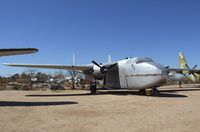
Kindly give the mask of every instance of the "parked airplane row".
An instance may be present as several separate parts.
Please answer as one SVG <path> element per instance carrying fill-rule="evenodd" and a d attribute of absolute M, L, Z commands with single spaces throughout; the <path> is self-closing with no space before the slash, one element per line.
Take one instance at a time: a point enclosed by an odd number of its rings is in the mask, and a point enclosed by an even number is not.
<path fill-rule="evenodd" d="M 9 66 L 20 67 L 39 68 L 58 69 L 71 70 L 81 72 L 84 74 L 92 75 L 95 80 L 103 80 L 104 87 L 105 86 L 111 88 L 116 89 L 120 88 L 125 89 L 139 90 L 146 93 L 145 90 L 151 88 L 152 90 L 152 95 L 155 96 L 159 95 L 159 90 L 158 92 L 157 87 L 161 86 L 166 83 L 166 81 L 170 78 L 169 73 L 174 73 L 174 75 L 179 74 L 183 75 L 187 72 L 189 76 L 194 75 L 200 74 L 200 70 L 196 70 L 196 65 L 193 69 L 189 69 L 188 65 L 185 68 L 186 61 L 182 58 L 184 58 L 181 53 L 181 58 L 179 62 L 181 67 L 177 68 L 172 68 L 166 67 L 150 58 L 144 58 L 140 57 L 130 58 L 125 59 L 114 62 L 109 61 L 109 63 L 102 64 L 92 60 L 92 64 L 84 65 L 65 65 L 43 64 L 13 64 L 5 63 L 5 65 Z M 97 91 L 95 86 L 90 88 L 90 90 L 93 95 Z"/>

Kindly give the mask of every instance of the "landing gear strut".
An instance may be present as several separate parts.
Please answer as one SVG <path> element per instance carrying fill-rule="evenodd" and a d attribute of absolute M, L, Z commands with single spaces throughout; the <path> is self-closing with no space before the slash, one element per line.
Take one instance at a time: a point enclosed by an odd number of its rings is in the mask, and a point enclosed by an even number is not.
<path fill-rule="evenodd" d="M 144 89 L 140 89 L 138 93 L 140 94 L 138 95 L 147 95 L 146 92 L 146 90 Z"/>
<path fill-rule="evenodd" d="M 91 82 L 90 85 L 90 93 L 92 94 L 96 94 L 96 80 L 95 82 Z"/>
<path fill-rule="evenodd" d="M 182 83 L 183 82 L 179 81 L 179 88 L 182 88 Z"/>
<path fill-rule="evenodd" d="M 152 88 L 151 93 L 152 96 L 159 96 L 159 92 L 157 88 L 153 87 L 155 88 Z"/>
<path fill-rule="evenodd" d="M 152 90 L 140 89 L 138 93 L 141 95 L 152 96 L 159 96 L 159 92 L 157 88 L 155 86 L 154 88 L 150 89 Z"/>

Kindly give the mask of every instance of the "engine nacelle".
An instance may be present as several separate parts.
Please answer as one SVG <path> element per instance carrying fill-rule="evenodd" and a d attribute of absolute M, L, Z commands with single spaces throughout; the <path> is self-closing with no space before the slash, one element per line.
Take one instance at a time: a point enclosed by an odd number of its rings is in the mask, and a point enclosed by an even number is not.
<path fill-rule="evenodd" d="M 168 81 L 176 82 L 179 81 L 184 81 L 188 80 L 188 78 L 182 74 L 176 73 L 175 74 L 173 73 L 171 74 L 169 74 L 169 78 Z"/>
<path fill-rule="evenodd" d="M 95 65 L 94 64 L 92 75 L 95 79 L 101 80 L 105 77 L 104 76 L 101 72 L 101 71 L 100 67 L 99 67 Z"/>

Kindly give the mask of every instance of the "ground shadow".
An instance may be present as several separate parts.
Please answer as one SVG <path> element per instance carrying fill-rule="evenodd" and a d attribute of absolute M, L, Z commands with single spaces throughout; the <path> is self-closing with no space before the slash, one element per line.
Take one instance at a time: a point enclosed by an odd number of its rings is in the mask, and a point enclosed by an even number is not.
<path fill-rule="evenodd" d="M 147 96 L 148 95 L 141 94 L 137 91 L 107 91 L 105 92 L 99 92 L 102 94 L 109 94 L 122 96 L 131 95 L 143 96 Z M 174 94 L 165 92 L 160 92 L 159 96 L 157 97 L 166 97 L 173 98 L 171 97 L 175 98 L 179 98 L 188 97 L 186 95 L 176 94 L 172 93 Z"/>
<path fill-rule="evenodd" d="M 104 91 L 98 90 L 96 94 L 94 95 L 89 93 L 73 94 L 40 94 L 28 95 L 25 96 L 29 97 L 60 97 L 75 96 L 90 96 L 105 95 L 112 95 L 123 96 L 132 95 L 141 96 L 145 96 L 147 95 L 141 94 L 137 91 L 133 91 L 127 90 L 129 91 L 123 90 L 122 91 L 116 90 L 118 91 L 110 90 L 106 90 L 108 91 L 102 90 Z M 167 91 L 162 91 L 161 93 L 160 91 L 160 96 L 158 97 L 175 97 L 173 98 L 178 97 L 176 98 L 180 97 L 179 98 L 183 97 L 187 97 L 186 95 L 167 93 Z"/>
<path fill-rule="evenodd" d="M 59 97 L 72 96 L 89 96 L 93 94 L 88 93 L 84 93 L 82 94 L 38 94 L 28 95 L 25 96 L 29 97 Z M 98 93 L 95 95 L 100 95 Z"/>
<path fill-rule="evenodd" d="M 180 94 L 176 94 L 172 93 L 174 94 L 170 93 L 160 92 L 159 97 L 164 97 L 168 98 L 166 97 L 171 98 L 183 98 L 188 97 L 188 96 Z"/>
<path fill-rule="evenodd" d="M 200 89 L 196 88 L 181 88 L 179 89 L 175 89 L 161 90 L 158 91 L 162 92 L 171 92 L 169 93 L 178 92 L 184 91 L 183 92 L 187 91 L 185 92 L 190 91 L 200 91 Z"/>
<path fill-rule="evenodd" d="M 67 105 L 78 104 L 78 102 L 69 101 L 55 102 L 31 102 L 17 101 L 0 101 L 0 107 L 9 106 L 14 106 L 12 107 L 21 106 L 52 106 L 63 105 Z"/>

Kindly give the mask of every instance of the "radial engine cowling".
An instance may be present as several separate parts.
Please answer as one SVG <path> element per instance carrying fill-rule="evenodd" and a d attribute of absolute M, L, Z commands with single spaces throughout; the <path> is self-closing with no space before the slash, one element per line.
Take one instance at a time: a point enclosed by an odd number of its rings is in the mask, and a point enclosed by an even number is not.
<path fill-rule="evenodd" d="M 92 75 L 95 79 L 101 80 L 105 77 L 104 76 L 101 71 L 101 70 L 98 66 L 94 65 Z"/>

